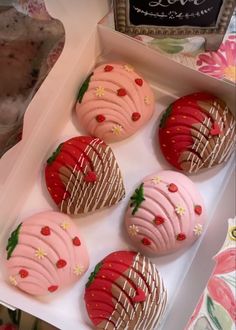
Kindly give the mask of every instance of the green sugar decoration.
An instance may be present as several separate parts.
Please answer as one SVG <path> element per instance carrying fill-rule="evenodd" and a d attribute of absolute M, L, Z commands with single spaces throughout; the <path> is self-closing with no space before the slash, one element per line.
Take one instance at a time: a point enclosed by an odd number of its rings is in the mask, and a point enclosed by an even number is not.
<path fill-rule="evenodd" d="M 143 189 L 144 184 L 142 183 L 135 191 L 131 198 L 131 202 L 130 206 L 131 208 L 133 207 L 132 215 L 136 215 L 135 214 L 138 210 L 143 201 L 145 201 L 144 194 L 144 187 Z"/>
<path fill-rule="evenodd" d="M 22 223 L 20 223 L 16 229 L 17 230 L 14 230 L 11 234 L 10 238 L 8 239 L 8 243 L 6 248 L 7 254 L 7 261 L 10 258 L 15 248 L 18 243 L 18 238 L 20 230 Z"/>

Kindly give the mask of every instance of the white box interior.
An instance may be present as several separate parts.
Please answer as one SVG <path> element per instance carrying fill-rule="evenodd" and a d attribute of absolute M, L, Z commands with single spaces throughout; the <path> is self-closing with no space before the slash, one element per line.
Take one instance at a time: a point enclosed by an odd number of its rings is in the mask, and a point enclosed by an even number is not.
<path fill-rule="evenodd" d="M 156 146 L 154 138 L 155 132 L 161 112 L 175 99 L 180 96 L 192 92 L 202 90 L 212 92 L 226 100 L 232 108 L 234 101 L 234 91 L 233 86 L 211 78 L 175 63 L 127 36 L 122 35 L 101 25 L 98 29 L 94 29 L 88 40 L 82 44 L 79 54 L 74 50 L 72 59 L 67 63 L 61 62 L 60 70 L 66 64 L 69 71 L 66 77 L 59 76 L 56 69 L 44 83 L 49 89 L 45 90 L 44 99 L 33 105 L 37 111 L 42 110 L 41 116 L 34 121 L 26 119 L 27 125 L 26 131 L 31 126 L 28 143 L 23 144 L 22 150 L 17 162 L 2 185 L 0 205 L 0 216 L 2 229 L 0 234 L 1 252 L 0 299 L 6 304 L 13 305 L 53 324 L 61 329 L 78 329 L 83 330 L 92 328 L 87 315 L 83 301 L 84 286 L 90 273 L 98 262 L 107 254 L 115 250 L 126 249 L 133 249 L 123 230 L 123 214 L 129 198 L 135 187 L 145 176 L 161 169 L 169 169 L 169 165 L 165 162 Z M 51 296 L 37 299 L 20 292 L 5 282 L 3 265 L 4 251 L 9 233 L 23 218 L 40 211 L 45 210 L 56 209 L 46 190 L 43 178 L 43 171 L 45 162 L 58 143 L 74 136 L 83 134 L 75 121 L 72 109 L 78 89 L 81 83 L 96 63 L 118 60 L 127 62 L 135 66 L 137 71 L 141 72 L 150 83 L 156 95 L 156 108 L 154 116 L 150 123 L 134 136 L 124 141 L 111 145 L 121 169 L 123 175 L 126 191 L 126 198 L 118 206 L 74 219 L 86 240 L 90 256 L 90 267 L 88 272 L 76 285 L 67 290 Z M 175 303 L 175 296 L 189 269 L 201 243 L 201 239 L 188 250 L 167 256 L 153 259 L 164 278 L 168 291 L 168 303 L 167 320 L 169 317 L 169 311 Z M 225 191 L 230 176 L 233 170 L 234 160 L 232 156 L 227 164 L 219 166 L 191 177 L 203 195 L 208 213 L 209 225 L 214 219 L 214 212 Z"/>

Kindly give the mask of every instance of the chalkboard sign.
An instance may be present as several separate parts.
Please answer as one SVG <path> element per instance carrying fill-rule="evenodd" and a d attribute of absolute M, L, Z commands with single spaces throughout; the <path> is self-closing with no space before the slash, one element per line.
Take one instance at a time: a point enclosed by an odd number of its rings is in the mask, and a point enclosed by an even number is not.
<path fill-rule="evenodd" d="M 156 38 L 175 37 L 180 38 L 191 36 L 200 35 L 204 36 L 206 40 L 205 46 L 206 50 L 215 50 L 219 48 L 227 28 L 236 5 L 236 0 L 158 0 L 154 1 L 146 0 L 114 0 L 114 7 L 116 30 L 131 35 L 135 35 L 144 34 L 152 36 Z"/>

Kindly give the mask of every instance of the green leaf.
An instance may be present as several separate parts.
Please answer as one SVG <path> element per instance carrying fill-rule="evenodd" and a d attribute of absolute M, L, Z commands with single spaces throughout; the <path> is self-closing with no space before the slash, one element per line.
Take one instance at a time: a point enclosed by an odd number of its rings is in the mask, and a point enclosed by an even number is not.
<path fill-rule="evenodd" d="M 59 154 L 63 145 L 63 143 L 61 143 L 58 147 L 53 153 L 51 157 L 47 160 L 47 164 L 52 164 Z"/>
<path fill-rule="evenodd" d="M 233 323 L 231 318 L 228 313 L 222 306 L 218 304 L 214 304 L 215 316 L 218 320 L 223 330 L 224 329 L 232 329 L 232 327 Z"/>
<path fill-rule="evenodd" d="M 78 100 L 80 104 L 81 103 L 84 95 L 85 93 L 88 89 L 91 77 L 92 77 L 93 73 L 91 73 L 86 79 L 82 85 L 78 93 L 77 100 L 77 102 Z"/>
<path fill-rule="evenodd" d="M 7 254 L 7 261 L 10 258 L 15 248 L 18 243 L 18 237 L 19 233 L 22 223 L 20 223 L 16 229 L 16 230 L 12 232 L 10 238 L 8 239 L 8 243 L 6 248 Z"/>
<path fill-rule="evenodd" d="M 102 266 L 102 262 L 99 263 L 95 266 L 94 270 L 90 275 L 87 283 L 86 284 L 86 288 L 87 288 L 91 285 L 100 269 Z"/>
<path fill-rule="evenodd" d="M 184 49 L 183 45 L 187 43 L 186 39 L 175 39 L 167 38 L 165 39 L 155 39 L 150 42 L 150 44 L 156 47 L 157 47 L 163 51 L 170 54 L 176 54 L 180 52 Z"/>
<path fill-rule="evenodd" d="M 207 296 L 207 310 L 210 317 L 212 321 L 217 328 L 217 329 L 221 330 L 225 330 L 222 327 L 215 314 L 215 306 L 210 296 Z"/>
<path fill-rule="evenodd" d="M 172 105 L 170 105 L 165 111 L 162 116 L 161 120 L 160 121 L 160 128 L 163 128 L 164 127 L 167 120 L 171 114 L 172 112 Z"/>
<path fill-rule="evenodd" d="M 134 207 L 132 213 L 132 215 L 136 215 L 135 214 L 138 210 L 143 201 L 145 201 L 144 194 L 144 187 L 143 189 L 144 184 L 143 183 L 139 186 L 140 187 L 136 189 L 134 194 L 132 195 L 131 200 L 130 206 L 131 208 Z"/>

